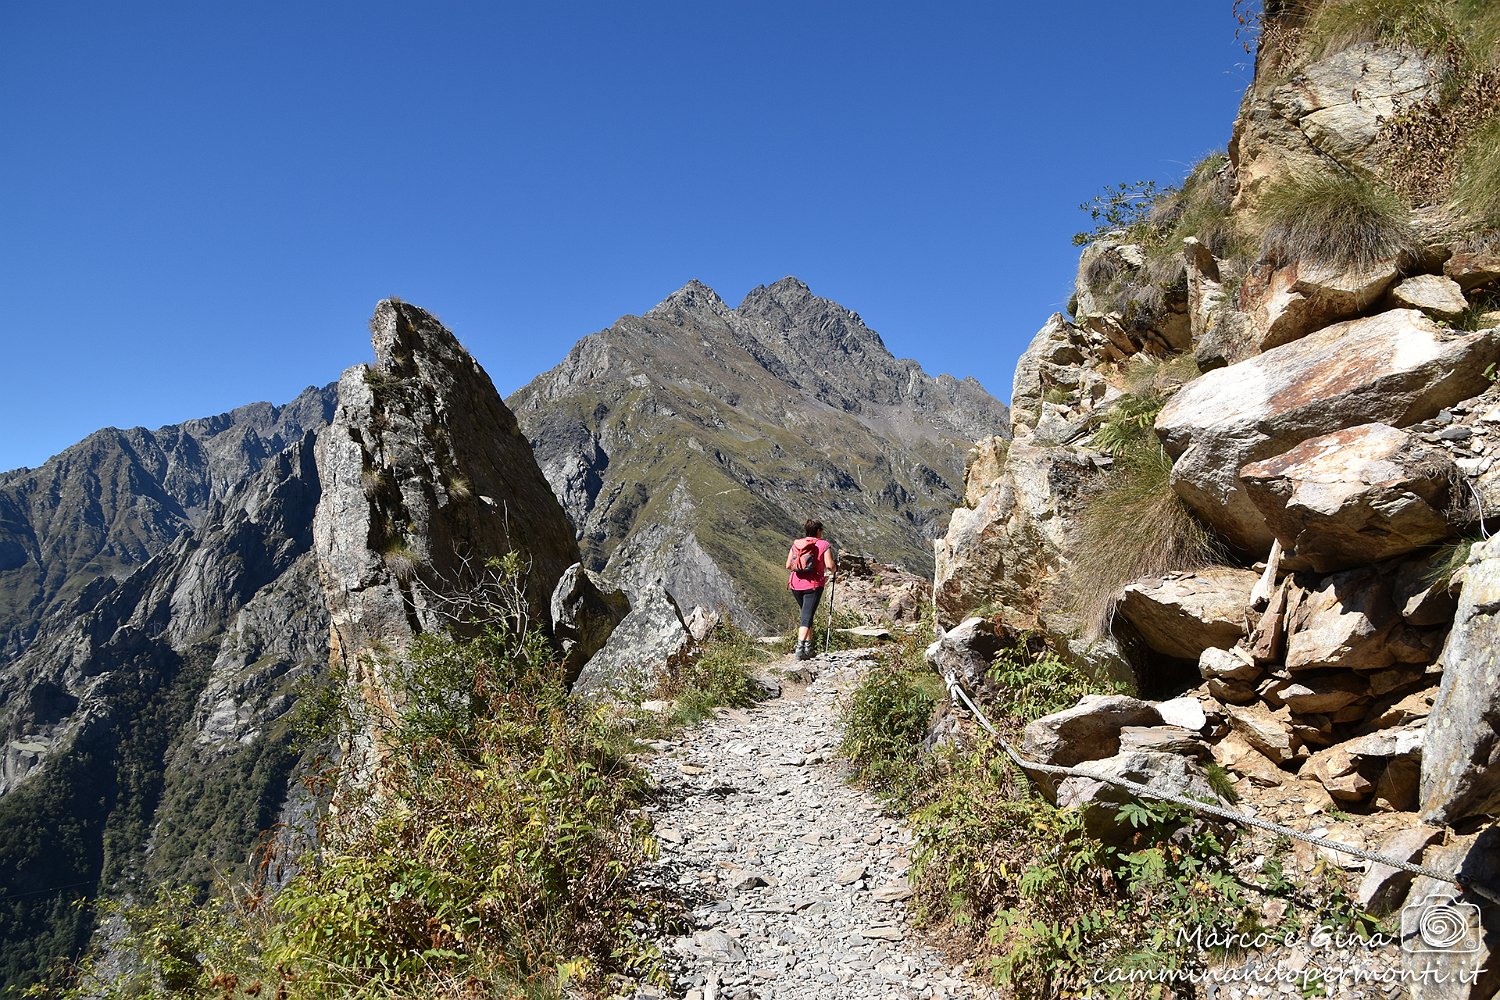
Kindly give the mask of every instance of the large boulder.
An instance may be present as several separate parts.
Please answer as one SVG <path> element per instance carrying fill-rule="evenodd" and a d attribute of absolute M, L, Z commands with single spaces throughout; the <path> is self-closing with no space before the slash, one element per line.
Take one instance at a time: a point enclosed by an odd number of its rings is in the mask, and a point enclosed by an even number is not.
<path fill-rule="evenodd" d="M 1118 841 L 1127 836 L 1132 828 L 1117 817 L 1120 806 L 1139 800 L 1139 795 L 1114 783 L 1122 780 L 1144 785 L 1159 794 L 1179 796 L 1219 804 L 1220 800 L 1196 761 L 1179 753 L 1153 750 L 1127 750 L 1109 758 L 1085 762 L 1079 768 L 1099 777 L 1068 776 L 1057 784 L 1054 803 L 1059 807 L 1084 809 L 1085 826 L 1093 836 L 1106 841 Z"/>
<path fill-rule="evenodd" d="M 1444 329 L 1416 310 L 1394 310 L 1332 326 L 1237 364 L 1212 371 L 1189 383 L 1164 406 L 1155 427 L 1167 451 L 1176 459 L 1172 475 L 1173 488 L 1202 517 L 1230 541 L 1247 552 L 1264 553 L 1275 536 L 1239 481 L 1243 466 L 1277 455 L 1312 437 L 1376 421 L 1400 427 L 1433 417 L 1444 407 L 1479 394 L 1490 386 L 1483 370 L 1500 357 L 1500 330 L 1465 333 Z"/>
<path fill-rule="evenodd" d="M 1443 668 L 1442 680 L 1426 730 L 1421 777 L 1421 809 L 1427 821 L 1450 825 L 1469 817 L 1494 814 L 1500 807 L 1500 613 L 1500 536 L 1474 545 L 1470 551 L 1455 619 L 1440 658 Z"/>
<path fill-rule="evenodd" d="M 1439 320 L 1456 320 L 1468 309 L 1469 304 L 1459 283 L 1451 278 L 1439 275 L 1418 274 L 1404 280 L 1391 291 L 1389 301 L 1393 307 L 1418 309 Z"/>
<path fill-rule="evenodd" d="M 440 627 L 468 628 L 474 617 L 491 612 L 489 589 L 498 584 L 486 564 L 516 551 L 526 570 L 517 580 L 529 620 L 545 630 L 550 622 L 550 597 L 563 572 L 580 557 L 572 526 L 537 465 L 530 446 L 487 374 L 431 314 L 395 299 L 379 302 L 370 324 L 376 362 L 344 371 L 338 384 L 337 405 L 330 427 L 318 438 L 318 468 L 323 487 L 312 530 L 319 571 L 332 622 L 332 658 L 377 704 L 386 693 L 377 661 L 402 654 L 417 633 Z"/>
<path fill-rule="evenodd" d="M 1255 572 L 1220 566 L 1210 566 L 1196 571 L 1173 573 L 1158 579 L 1137 581 L 1126 587 L 1117 607 L 1118 613 L 1133 625 L 1151 648 L 1166 655 L 1197 662 L 1205 649 L 1229 649 L 1245 636 L 1250 593 L 1259 578 Z"/>
<path fill-rule="evenodd" d="M 1369 568 L 1331 575 L 1318 586 L 1301 593 L 1299 603 L 1289 611 L 1285 665 L 1291 671 L 1313 670 L 1333 667 L 1360 670 L 1376 670 L 1396 662 L 1396 649 L 1389 639 L 1402 621 L 1392 599 L 1390 574 Z"/>
<path fill-rule="evenodd" d="M 1486 902 L 1481 905 L 1459 895 L 1453 883 L 1419 875 L 1412 883 L 1403 908 L 1401 957 L 1412 1000 L 1492 1000 L 1500 991 L 1500 961 L 1495 948 L 1500 939 L 1500 908 Z M 1452 836 L 1444 844 L 1431 846 L 1421 856 L 1421 864 L 1441 872 L 1454 872 L 1482 886 L 1500 885 L 1500 828 L 1492 826 L 1477 833 Z"/>
<path fill-rule="evenodd" d="M 1229 152 L 1236 168 L 1238 192 L 1234 206 L 1237 212 L 1255 205 L 1266 181 L 1291 174 L 1309 176 L 1339 168 L 1328 160 L 1376 172 L 1381 166 L 1381 152 L 1376 140 L 1382 122 L 1391 118 L 1399 108 L 1415 106 L 1435 95 L 1443 77 L 1440 62 L 1405 49 L 1386 48 L 1376 43 L 1358 43 L 1308 65 L 1284 84 L 1270 89 L 1252 88 L 1237 120 Z"/>
<path fill-rule="evenodd" d="M 600 577 L 583 567 L 581 563 L 575 563 L 564 572 L 551 597 L 551 618 L 553 633 L 562 650 L 564 674 L 569 683 L 576 679 L 585 663 L 603 647 L 616 627 L 630 613 L 630 603 L 622 591 L 608 587 Z"/>
<path fill-rule="evenodd" d="M 1446 516 L 1450 489 L 1460 474 L 1444 450 L 1423 444 L 1416 436 L 1381 423 L 1370 423 L 1308 439 L 1280 455 L 1244 466 L 1239 475 L 1245 490 L 1285 549 L 1316 572 L 1330 572 L 1391 558 L 1443 539 L 1453 530 Z"/>
<path fill-rule="evenodd" d="M 985 618 L 971 617 L 944 633 L 925 650 L 925 660 L 941 675 L 955 677 L 974 698 L 987 698 L 992 686 L 989 675 L 991 665 L 1006 642 L 1005 638 L 996 633 L 993 623 Z"/>
<path fill-rule="evenodd" d="M 692 658 L 697 647 L 690 629 L 675 598 L 659 583 L 636 595 L 631 611 L 614 629 L 605 645 L 587 661 L 573 685 L 575 692 L 598 698 L 633 701 L 648 693 L 661 675 L 669 675 Z"/>
<path fill-rule="evenodd" d="M 1164 721 L 1152 703 L 1123 695 L 1088 695 L 1072 708 L 1037 719 L 1025 728 L 1020 752 L 1029 759 L 1058 766 L 1071 766 L 1084 761 L 1113 757 L 1120 752 L 1121 731 L 1128 726 L 1160 726 Z M 1055 788 L 1055 780 L 1046 775 L 1038 775 L 1036 780 L 1045 793 Z"/>
<path fill-rule="evenodd" d="M 1297 261 L 1273 271 L 1258 269 L 1250 275 L 1245 287 L 1251 335 L 1262 351 L 1291 342 L 1335 322 L 1358 316 L 1379 300 L 1396 283 L 1404 261 L 1389 258 L 1365 267 L 1343 270 Z"/>

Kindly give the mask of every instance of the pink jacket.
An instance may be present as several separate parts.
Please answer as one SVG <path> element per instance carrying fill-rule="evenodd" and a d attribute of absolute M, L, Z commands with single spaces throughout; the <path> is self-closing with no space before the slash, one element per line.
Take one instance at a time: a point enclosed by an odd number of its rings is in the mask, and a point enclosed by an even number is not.
<path fill-rule="evenodd" d="M 826 556 L 831 544 L 825 539 L 800 538 L 794 541 L 788 553 L 788 565 L 792 560 L 793 552 L 800 543 L 810 541 L 815 542 L 816 554 L 815 574 L 810 577 L 805 577 L 793 571 L 789 577 L 788 588 L 794 591 L 804 591 L 822 588 L 826 582 Z"/>

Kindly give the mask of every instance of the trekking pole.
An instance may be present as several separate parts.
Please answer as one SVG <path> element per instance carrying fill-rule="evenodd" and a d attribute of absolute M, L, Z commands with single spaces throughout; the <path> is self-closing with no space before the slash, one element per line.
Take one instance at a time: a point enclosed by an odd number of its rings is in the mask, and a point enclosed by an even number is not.
<path fill-rule="evenodd" d="M 833 619 L 834 603 L 836 591 L 836 574 L 829 582 L 829 599 L 827 625 L 825 635 L 825 653 L 831 652 L 831 635 Z"/>

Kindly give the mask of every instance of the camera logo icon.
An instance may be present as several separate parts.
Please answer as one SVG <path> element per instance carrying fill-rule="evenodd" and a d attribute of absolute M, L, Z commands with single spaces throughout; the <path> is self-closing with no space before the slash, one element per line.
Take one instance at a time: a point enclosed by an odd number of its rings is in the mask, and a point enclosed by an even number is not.
<path fill-rule="evenodd" d="M 1473 953 L 1479 951 L 1481 940 L 1480 911 L 1476 905 L 1461 901 L 1453 894 L 1441 893 L 1422 901 L 1409 904 L 1401 911 L 1401 928 L 1402 950 L 1411 953 Z"/>

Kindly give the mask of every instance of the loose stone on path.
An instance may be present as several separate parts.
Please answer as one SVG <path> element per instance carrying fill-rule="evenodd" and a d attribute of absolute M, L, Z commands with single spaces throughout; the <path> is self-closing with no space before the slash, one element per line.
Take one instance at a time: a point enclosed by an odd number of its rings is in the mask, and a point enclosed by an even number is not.
<path fill-rule="evenodd" d="M 901 822 L 885 815 L 870 795 L 848 785 L 836 749 L 841 733 L 836 700 L 872 663 L 858 650 L 828 654 L 806 663 L 821 673 L 804 691 L 788 684 L 785 696 L 746 710 L 731 710 L 688 732 L 647 762 L 663 793 L 654 816 L 661 853 L 650 880 L 674 889 L 689 901 L 687 932 L 661 942 L 674 983 L 668 994 L 687 1000 L 889 998 L 925 1000 L 996 995 L 964 975 L 938 951 L 921 943 L 906 912 L 909 833 Z"/>

